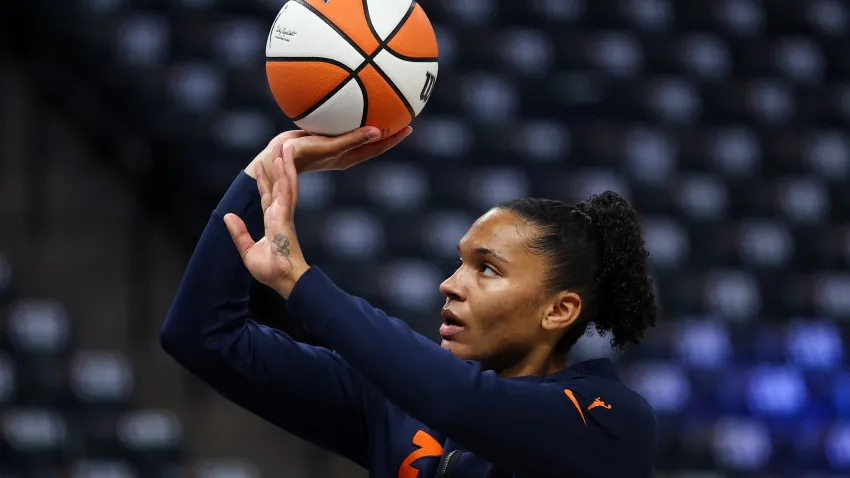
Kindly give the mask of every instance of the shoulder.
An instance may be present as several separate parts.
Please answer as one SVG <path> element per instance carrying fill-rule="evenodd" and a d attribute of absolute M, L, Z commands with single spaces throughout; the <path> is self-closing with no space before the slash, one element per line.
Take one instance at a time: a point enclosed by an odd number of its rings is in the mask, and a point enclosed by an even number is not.
<path fill-rule="evenodd" d="M 658 438 L 658 422 L 655 412 L 644 398 L 617 379 L 583 376 L 559 382 L 556 386 L 561 389 L 569 402 L 565 406 L 574 408 L 590 426 L 602 428 L 610 435 L 619 439 L 639 440 L 653 444 Z"/>
<path fill-rule="evenodd" d="M 656 415 L 649 404 L 638 394 L 616 379 L 584 376 L 557 383 L 569 403 L 564 405 L 565 409 L 581 419 L 582 425 L 577 428 L 590 447 L 586 452 L 591 455 L 592 450 L 602 450 L 599 462 L 606 462 L 611 468 L 611 473 L 626 476 L 637 470 L 650 470 L 654 466 L 659 440 L 659 427 Z"/>

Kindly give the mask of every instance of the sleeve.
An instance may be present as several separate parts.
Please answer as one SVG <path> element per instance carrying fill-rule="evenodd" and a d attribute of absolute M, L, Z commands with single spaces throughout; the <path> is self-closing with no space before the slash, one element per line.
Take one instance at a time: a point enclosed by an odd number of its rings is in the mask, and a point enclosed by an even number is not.
<path fill-rule="evenodd" d="M 634 397 L 627 395 L 625 387 L 609 387 L 606 402 L 615 404 L 609 414 L 591 413 L 586 409 L 596 397 L 590 397 L 589 386 L 580 379 L 569 393 L 562 386 L 499 378 L 494 372 L 483 372 L 479 366 L 456 357 L 435 343 L 414 332 L 400 320 L 388 316 L 361 299 L 347 294 L 335 286 L 320 269 L 311 268 L 297 282 L 286 304 L 290 311 L 302 320 L 307 328 L 329 344 L 378 391 L 400 408 L 481 458 L 514 471 L 543 477 L 582 476 L 647 476 L 654 456 L 651 422 L 655 419 L 638 410 Z"/>
<path fill-rule="evenodd" d="M 326 349 L 298 343 L 282 332 L 259 324 L 249 319 L 249 292 L 252 279 L 242 261 L 221 218 L 230 211 L 242 217 L 255 241 L 263 235 L 263 218 L 255 180 L 242 171 L 212 214 L 191 258 L 160 333 L 160 341 L 164 350 L 183 366 L 233 402 L 293 434 L 366 467 L 368 451 L 363 381 L 340 356 Z"/>

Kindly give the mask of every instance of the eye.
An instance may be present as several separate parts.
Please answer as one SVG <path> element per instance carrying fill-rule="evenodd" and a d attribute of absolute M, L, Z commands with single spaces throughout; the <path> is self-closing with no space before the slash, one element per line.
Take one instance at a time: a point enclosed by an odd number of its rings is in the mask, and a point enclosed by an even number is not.
<path fill-rule="evenodd" d="M 481 269 L 482 274 L 486 276 L 494 276 L 498 275 L 497 273 L 490 265 L 486 264 L 482 264 Z M 488 270 L 490 273 L 489 275 L 487 272 Z"/>

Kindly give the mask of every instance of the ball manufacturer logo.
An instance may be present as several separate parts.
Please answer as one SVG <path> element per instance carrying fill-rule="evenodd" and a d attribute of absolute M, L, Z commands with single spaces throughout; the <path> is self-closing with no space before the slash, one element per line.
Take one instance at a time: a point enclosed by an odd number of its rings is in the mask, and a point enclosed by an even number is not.
<path fill-rule="evenodd" d="M 421 92 L 420 97 L 420 101 L 427 102 L 431 95 L 436 80 L 436 76 L 429 72 L 426 72 L 426 76 L 425 83 Z"/>
<path fill-rule="evenodd" d="M 294 37 L 297 33 L 282 26 L 278 26 L 274 31 L 274 38 L 285 42 L 289 42 L 291 37 Z"/>

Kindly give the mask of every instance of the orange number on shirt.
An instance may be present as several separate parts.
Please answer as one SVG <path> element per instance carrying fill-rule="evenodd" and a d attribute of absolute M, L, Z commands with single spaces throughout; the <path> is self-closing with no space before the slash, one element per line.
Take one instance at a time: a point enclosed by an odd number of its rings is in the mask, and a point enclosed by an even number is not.
<path fill-rule="evenodd" d="M 417 448 L 406 457 L 399 468 L 398 478 L 417 478 L 419 474 L 419 470 L 413 467 L 414 462 L 423 457 L 440 457 L 443 452 L 443 448 L 430 434 L 420 429 L 414 436 L 412 442 Z"/>

